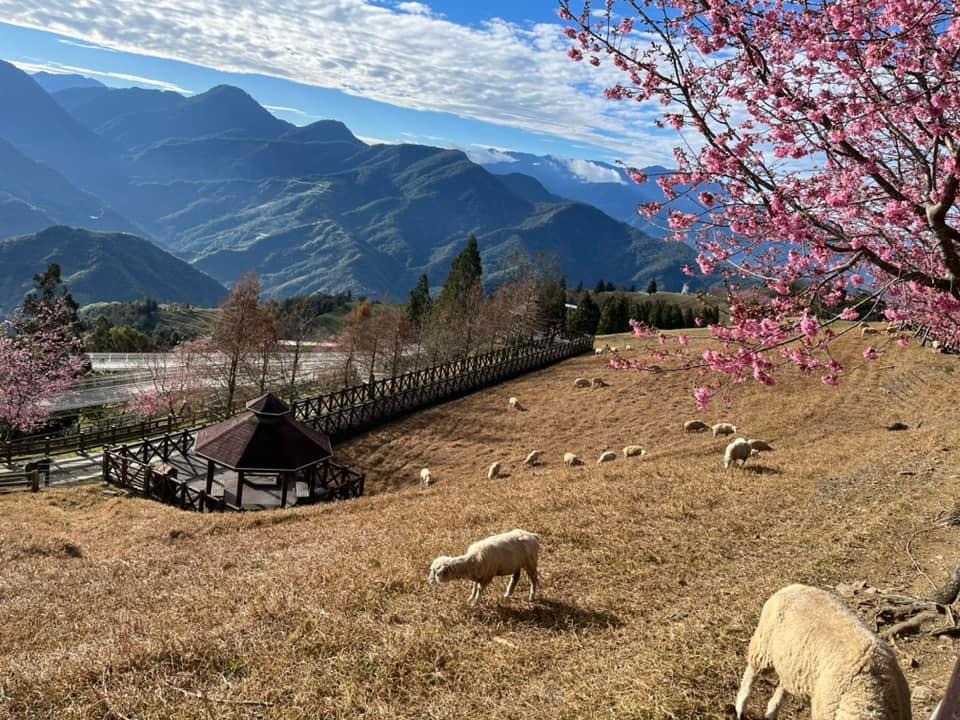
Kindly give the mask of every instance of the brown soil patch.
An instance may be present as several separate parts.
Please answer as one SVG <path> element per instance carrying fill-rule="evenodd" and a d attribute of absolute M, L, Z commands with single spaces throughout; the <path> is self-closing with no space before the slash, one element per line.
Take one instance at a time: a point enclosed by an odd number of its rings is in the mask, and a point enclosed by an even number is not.
<path fill-rule="evenodd" d="M 722 470 L 723 439 L 681 433 L 682 421 L 694 417 L 690 376 L 609 371 L 600 357 L 581 357 L 396 422 L 336 449 L 340 459 L 367 471 L 370 497 L 334 506 L 231 516 L 194 516 L 144 500 L 103 496 L 97 486 L 0 496 L 0 717 L 9 718 L 600 718 L 728 718 L 750 634 L 767 595 L 794 580 L 827 586 L 862 578 L 881 588 L 924 594 L 930 589 L 904 552 L 907 539 L 921 567 L 936 581 L 945 577 L 960 552 L 960 528 L 932 529 L 931 521 L 960 497 L 960 428 L 956 414 L 959 362 L 916 348 L 893 348 L 834 389 L 792 374 L 773 392 L 750 386 L 739 389 L 729 408 L 714 407 L 705 421 L 732 420 L 744 436 L 765 439 L 777 448 L 740 471 Z M 499 599 L 507 579 L 496 582 L 478 608 L 468 607 L 466 583 L 430 587 L 425 580 L 433 556 L 461 552 L 472 540 L 515 527 L 536 531 L 542 537 L 542 600 L 529 604 L 524 580 L 511 600 Z M 909 683 L 942 692 L 956 652 L 953 641 L 922 637 L 900 640 Z M 649 455 L 596 466 L 601 451 L 631 444 L 646 446 Z M 758 684 L 750 709 L 757 718 L 773 686 Z M 609 388 L 573 389 L 573 379 L 601 375 Z M 524 468 L 520 462 L 532 448 L 545 450 L 543 467 Z M 485 469 L 499 459 L 510 477 L 488 482 Z M 568 469 L 560 460 L 568 450 L 586 459 L 587 466 Z M 429 466 L 437 484 L 421 490 L 418 470 Z M 807 717 L 794 703 L 786 704 L 782 718 Z M 519 413 L 506 407 L 512 394 L 529 409 Z M 894 420 L 910 426 L 901 433 L 883 429 Z M 851 338 L 844 349 L 854 357 L 862 342 Z M 914 710 L 927 715 L 932 705 L 923 701 Z"/>

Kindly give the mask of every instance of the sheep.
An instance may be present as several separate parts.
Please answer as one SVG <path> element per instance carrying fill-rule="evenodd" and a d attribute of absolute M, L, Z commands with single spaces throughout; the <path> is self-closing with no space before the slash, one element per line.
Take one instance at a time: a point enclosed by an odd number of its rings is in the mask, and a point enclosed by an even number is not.
<path fill-rule="evenodd" d="M 737 438 L 726 447 L 724 458 L 724 468 L 729 469 L 732 464 L 739 460 L 741 468 L 751 456 L 754 451 L 747 440 L 742 438 Z"/>
<path fill-rule="evenodd" d="M 508 400 L 508 404 L 511 408 L 520 411 L 526 410 L 521 404 L 519 400 L 515 397 L 511 396 Z"/>
<path fill-rule="evenodd" d="M 602 348 L 595 348 L 594 351 L 595 355 L 598 356 L 603 355 L 604 351 Z"/>
<path fill-rule="evenodd" d="M 539 465 L 543 451 L 541 450 L 532 450 L 527 456 L 523 462 L 524 465 L 532 466 Z"/>
<path fill-rule="evenodd" d="M 689 433 L 698 433 L 705 432 L 711 429 L 709 425 L 698 420 L 689 420 L 684 423 L 684 432 Z"/>
<path fill-rule="evenodd" d="M 512 575 L 504 597 L 510 597 L 519 581 L 521 569 L 525 571 L 531 583 L 529 598 L 533 602 L 538 589 L 539 536 L 520 529 L 492 536 L 471 544 L 464 555 L 455 557 L 439 556 L 431 563 L 428 580 L 432 584 L 438 584 L 457 579 L 468 579 L 474 582 L 469 601 L 472 605 L 477 603 L 483 591 L 494 577 Z"/>
<path fill-rule="evenodd" d="M 434 482 L 430 471 L 427 467 L 420 470 L 420 481 L 423 486 L 429 486 Z"/>
<path fill-rule="evenodd" d="M 607 462 L 615 460 L 617 456 L 615 452 L 607 450 L 603 452 L 599 457 L 596 464 L 601 464 Z"/>
<path fill-rule="evenodd" d="M 614 346 L 610 348 L 610 351 L 613 353 L 617 353 L 619 352 L 619 348 L 616 346 Z"/>
<path fill-rule="evenodd" d="M 885 329 L 886 334 L 891 335 L 895 335 L 899 333 L 901 329 L 901 323 L 890 322 L 892 323 L 888 323 Z"/>
<path fill-rule="evenodd" d="M 574 386 L 576 388 L 586 388 L 591 386 L 591 383 L 589 379 L 583 377 L 575 379 Z"/>
<path fill-rule="evenodd" d="M 774 450 L 774 448 L 766 442 L 762 440 L 756 439 L 748 439 L 747 441 L 750 446 L 754 451 L 761 452 L 769 452 Z"/>
<path fill-rule="evenodd" d="M 876 720 L 908 720 L 911 716 L 911 700 L 908 686 L 892 649 L 830 593 L 810 586 L 795 584 L 778 590 L 764 604 L 758 625 L 749 644 L 746 667 L 735 703 L 737 719 L 741 718 L 756 675 L 773 669 L 778 677 L 778 685 L 767 706 L 766 719 L 775 720 L 784 696 L 788 693 L 811 703 L 811 720 L 849 720 L 865 718 Z"/>
<path fill-rule="evenodd" d="M 499 477 L 501 472 L 501 466 L 500 462 L 493 462 L 489 467 L 487 475 L 487 479 L 495 479 Z"/>
<path fill-rule="evenodd" d="M 869 335 L 877 335 L 881 332 L 879 330 L 868 325 L 861 326 L 861 338 Z"/>
<path fill-rule="evenodd" d="M 584 465 L 584 461 L 574 454 L 569 452 L 564 454 L 563 461 L 565 465 L 570 466 L 577 466 Z"/>
<path fill-rule="evenodd" d="M 624 458 L 627 458 L 637 456 L 642 456 L 646 454 L 646 450 L 639 446 L 631 445 L 623 448 L 623 452 Z"/>
<path fill-rule="evenodd" d="M 624 350 L 627 351 L 631 351 L 633 350 L 633 346 L 628 344 L 628 345 L 625 346 Z"/>
<path fill-rule="evenodd" d="M 714 437 L 726 435 L 731 435 L 737 432 L 737 426 L 726 422 L 713 425 L 711 429 Z"/>
<path fill-rule="evenodd" d="M 601 377 L 595 377 L 592 381 L 592 388 L 605 387 L 609 387 L 608 383 Z"/>

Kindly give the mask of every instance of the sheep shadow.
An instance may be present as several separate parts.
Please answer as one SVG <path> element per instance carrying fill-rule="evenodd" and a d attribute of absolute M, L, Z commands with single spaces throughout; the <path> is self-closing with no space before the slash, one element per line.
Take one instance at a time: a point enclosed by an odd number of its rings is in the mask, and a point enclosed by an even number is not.
<path fill-rule="evenodd" d="M 762 465 L 745 465 L 740 469 L 757 475 L 777 475 L 782 474 L 782 471 L 776 468 Z"/>
<path fill-rule="evenodd" d="M 623 621 L 613 613 L 574 606 L 560 601 L 539 599 L 530 604 L 517 606 L 498 604 L 495 610 L 501 621 L 512 624 L 526 626 L 534 626 L 559 632 L 567 632 L 574 630 L 605 628 L 618 628 L 623 626 Z"/>

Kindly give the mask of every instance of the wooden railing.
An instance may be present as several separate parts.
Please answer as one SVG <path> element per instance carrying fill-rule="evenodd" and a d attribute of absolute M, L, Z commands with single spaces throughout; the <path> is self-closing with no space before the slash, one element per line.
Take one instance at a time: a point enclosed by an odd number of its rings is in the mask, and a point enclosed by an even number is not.
<path fill-rule="evenodd" d="M 459 396 L 590 350 L 593 344 L 592 336 L 579 336 L 574 338 L 561 340 L 546 339 L 534 340 L 456 361 L 419 370 L 295 402 L 293 408 L 295 418 L 338 441 L 408 412 Z"/>
<path fill-rule="evenodd" d="M 0 476 L 0 492 L 12 490 L 31 489 L 34 493 L 40 490 L 40 472 L 35 469 L 29 471 L 14 473 L 5 473 Z"/>

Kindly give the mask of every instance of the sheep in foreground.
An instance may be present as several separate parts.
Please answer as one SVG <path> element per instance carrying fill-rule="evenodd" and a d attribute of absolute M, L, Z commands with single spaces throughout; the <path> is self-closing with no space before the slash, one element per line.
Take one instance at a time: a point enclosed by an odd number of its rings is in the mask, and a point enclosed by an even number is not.
<path fill-rule="evenodd" d="M 735 425 L 728 423 L 719 423 L 712 426 L 711 430 L 714 437 L 720 436 L 731 435 L 737 432 L 737 428 Z"/>
<path fill-rule="evenodd" d="M 586 378 L 576 378 L 574 384 L 574 388 L 587 388 L 591 386 L 590 380 Z"/>
<path fill-rule="evenodd" d="M 494 577 L 511 575 L 504 597 L 510 597 L 519 581 L 521 570 L 525 571 L 531 583 L 529 599 L 534 600 L 538 587 L 538 562 L 540 545 L 538 535 L 517 529 L 509 532 L 491 536 L 470 545 L 465 554 L 457 557 L 439 556 L 431 564 L 428 580 L 432 585 L 458 579 L 472 580 L 474 584 L 469 598 L 470 604 L 475 604 Z"/>
<path fill-rule="evenodd" d="M 608 450 L 603 452 L 597 460 L 597 464 L 601 464 L 607 462 L 614 461 L 617 457 L 616 453 Z"/>
<path fill-rule="evenodd" d="M 420 472 L 420 481 L 423 486 L 430 486 L 433 482 L 432 474 L 428 468 L 423 468 Z"/>
<path fill-rule="evenodd" d="M 584 461 L 573 453 L 568 452 L 564 454 L 563 461 L 565 465 L 570 466 L 577 466 L 584 465 Z"/>
<path fill-rule="evenodd" d="M 775 449 L 768 443 L 762 440 L 756 439 L 748 439 L 747 441 L 753 450 L 759 452 L 770 452 Z"/>
<path fill-rule="evenodd" d="M 524 465 L 532 466 L 539 465 L 543 451 L 541 450 L 532 450 L 527 456 L 523 462 Z"/>
<path fill-rule="evenodd" d="M 645 449 L 639 446 L 631 445 L 623 448 L 623 452 L 624 458 L 626 458 L 645 455 L 646 453 Z"/>
<path fill-rule="evenodd" d="M 724 458 L 724 468 L 729 469 L 736 461 L 740 461 L 741 468 L 751 456 L 755 452 L 746 439 L 741 438 L 737 438 L 726 447 Z"/>
<path fill-rule="evenodd" d="M 488 479 L 495 479 L 499 477 L 501 472 L 501 466 L 500 462 L 494 462 L 489 466 L 487 476 Z"/>
<path fill-rule="evenodd" d="M 702 421 L 696 420 L 689 420 L 684 423 L 684 432 L 689 433 L 698 433 L 705 432 L 711 429 L 711 427 Z"/>
<path fill-rule="evenodd" d="M 515 397 L 511 396 L 508 400 L 508 405 L 512 408 L 516 410 L 521 411 L 525 409 L 521 404 L 519 400 Z"/>
<path fill-rule="evenodd" d="M 764 603 L 758 625 L 749 644 L 747 663 L 735 704 L 737 717 L 741 718 L 756 675 L 773 669 L 778 677 L 778 685 L 767 706 L 766 719 L 775 720 L 785 693 L 810 702 L 812 720 L 909 720 L 911 716 L 910 691 L 892 649 L 870 630 L 833 595 L 817 588 L 796 584 L 781 588 Z"/>

